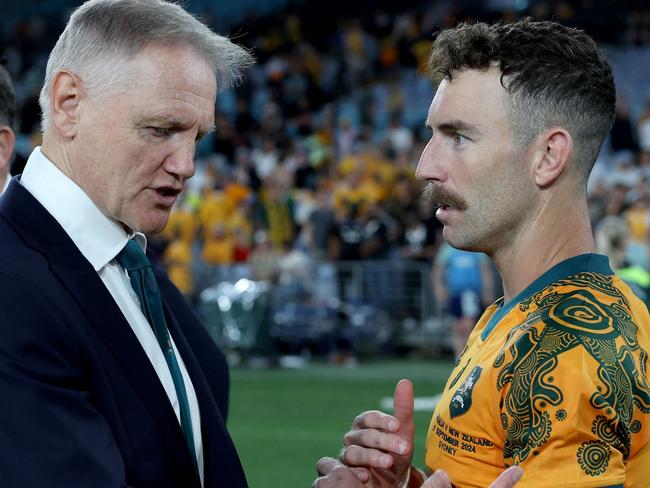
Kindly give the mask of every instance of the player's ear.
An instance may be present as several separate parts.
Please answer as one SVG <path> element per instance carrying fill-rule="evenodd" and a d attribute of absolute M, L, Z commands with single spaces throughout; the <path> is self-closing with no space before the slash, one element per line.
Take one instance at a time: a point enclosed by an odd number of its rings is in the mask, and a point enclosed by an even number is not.
<path fill-rule="evenodd" d="M 565 170 L 569 161 L 573 156 L 573 142 L 571 136 L 568 131 L 560 127 L 554 127 L 539 135 L 536 141 L 540 150 L 535 152 L 536 156 L 533 169 L 536 183 L 541 188 L 547 187 L 554 183 Z"/>
<path fill-rule="evenodd" d="M 85 92 L 82 80 L 74 73 L 67 70 L 61 70 L 54 75 L 51 83 L 50 100 L 51 122 L 62 137 L 73 138 L 76 134 L 79 115 L 80 102 L 84 96 Z"/>

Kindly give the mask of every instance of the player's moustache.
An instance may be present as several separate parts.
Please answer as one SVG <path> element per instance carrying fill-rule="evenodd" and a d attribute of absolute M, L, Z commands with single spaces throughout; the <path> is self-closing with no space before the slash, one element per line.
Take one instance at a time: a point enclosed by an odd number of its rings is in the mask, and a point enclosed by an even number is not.
<path fill-rule="evenodd" d="M 423 192 L 422 197 L 426 200 L 438 206 L 446 205 L 459 210 L 466 210 L 467 205 L 460 195 L 458 195 L 434 183 L 428 183 Z"/>

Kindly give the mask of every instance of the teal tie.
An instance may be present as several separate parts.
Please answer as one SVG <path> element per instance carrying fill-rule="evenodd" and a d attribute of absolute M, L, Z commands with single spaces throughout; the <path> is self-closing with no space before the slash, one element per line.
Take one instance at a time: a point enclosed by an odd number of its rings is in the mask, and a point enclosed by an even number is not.
<path fill-rule="evenodd" d="M 181 427 L 195 467 L 198 471 L 189 406 L 185 386 L 177 359 L 174 352 L 164 316 L 159 289 L 150 263 L 140 246 L 135 240 L 130 239 L 124 248 L 118 255 L 116 259 L 127 271 L 129 275 L 131 286 L 139 298 L 142 311 L 152 327 L 166 360 L 171 374 L 180 405 L 180 413 Z"/>

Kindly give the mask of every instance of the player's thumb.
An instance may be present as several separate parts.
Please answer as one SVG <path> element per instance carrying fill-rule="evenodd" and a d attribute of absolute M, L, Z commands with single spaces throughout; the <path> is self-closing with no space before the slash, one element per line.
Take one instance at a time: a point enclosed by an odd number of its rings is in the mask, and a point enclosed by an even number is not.
<path fill-rule="evenodd" d="M 400 431 L 412 436 L 413 426 L 414 396 L 412 383 L 409 380 L 403 379 L 397 383 L 394 395 L 393 410 L 393 415 L 400 423 Z"/>

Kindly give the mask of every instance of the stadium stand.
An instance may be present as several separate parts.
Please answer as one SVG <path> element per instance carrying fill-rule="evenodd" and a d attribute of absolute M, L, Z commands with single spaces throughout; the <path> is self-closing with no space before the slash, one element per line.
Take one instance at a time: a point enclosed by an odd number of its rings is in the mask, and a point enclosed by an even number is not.
<path fill-rule="evenodd" d="M 404 2 L 397 12 L 393 2 L 329 2 L 327 15 L 308 1 L 189 1 L 189 7 L 251 48 L 259 61 L 244 86 L 221 93 L 217 102 L 216 132 L 197 147 L 197 173 L 178 202 L 165 232 L 151 239 L 180 289 L 201 310 L 215 338 L 227 346 L 253 353 L 297 352 L 308 347 L 312 352 L 350 355 L 425 347 L 448 349 L 448 322 L 442 319 L 432 291 L 431 265 L 440 245 L 440 229 L 430 207 L 419 202 L 421 188 L 412 175 L 426 138 L 423 123 L 434 90 L 422 70 L 435 29 L 464 20 L 507 20 L 529 15 L 537 19 L 552 19 L 584 28 L 600 42 L 612 64 L 619 96 L 618 116 L 612 134 L 598 161 L 588 190 L 593 228 L 599 229 L 602 220 L 616 215 L 624 226 L 626 247 L 618 267 L 650 271 L 650 10 L 642 0 L 621 5 L 603 1 L 564 1 Z M 48 50 L 74 2 L 59 0 L 24 5 L 14 1 L 1 24 L 4 61 L 14 78 L 19 106 L 17 157 L 12 173 L 18 173 L 25 158 L 40 139 L 37 97 Z M 640 288 L 647 291 L 648 280 L 631 273 Z"/>

